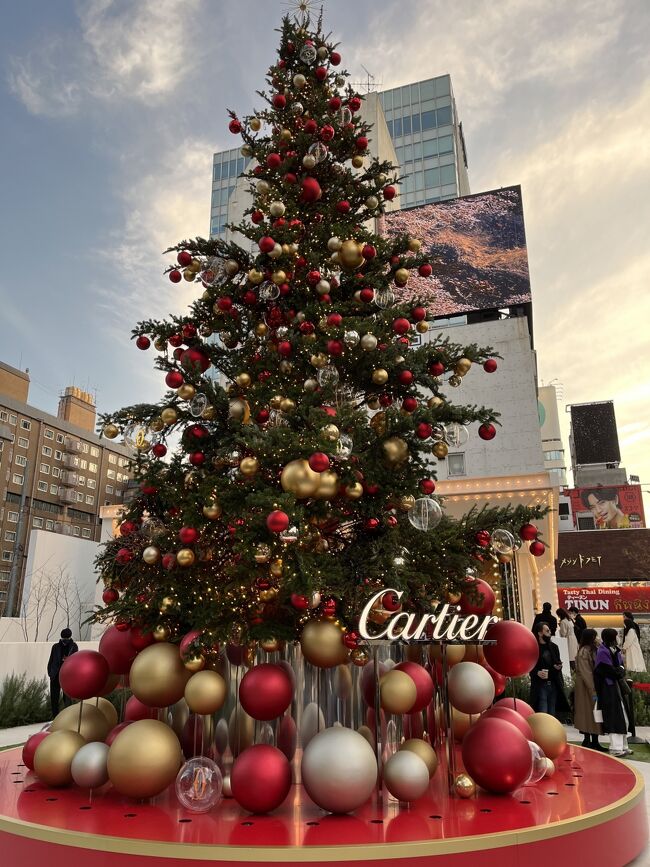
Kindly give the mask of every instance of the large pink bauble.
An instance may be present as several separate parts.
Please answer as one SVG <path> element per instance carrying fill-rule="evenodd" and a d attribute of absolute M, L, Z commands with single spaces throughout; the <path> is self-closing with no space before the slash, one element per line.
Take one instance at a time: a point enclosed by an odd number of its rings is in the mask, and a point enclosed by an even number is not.
<path fill-rule="evenodd" d="M 505 697 L 499 701 L 498 706 L 506 707 L 516 711 L 518 713 L 525 718 L 527 718 L 536 712 L 528 703 L 520 699 L 511 697 Z"/>
<path fill-rule="evenodd" d="M 459 605 L 462 613 L 468 615 L 486 616 L 491 614 L 496 601 L 495 593 L 489 584 L 481 579 L 476 579 L 471 581 L 472 590 L 476 590 L 477 596 L 476 600 L 463 592 L 459 601 Z M 467 587 L 471 582 L 467 582 Z"/>
<path fill-rule="evenodd" d="M 528 741 L 533 741 L 533 733 L 530 726 L 522 715 L 507 707 L 499 706 L 503 703 L 499 702 L 484 712 L 479 722 L 492 718 L 501 719 L 516 727 Z"/>
<path fill-rule="evenodd" d="M 48 736 L 49 732 L 45 731 L 41 731 L 30 736 L 23 746 L 22 755 L 22 759 L 23 763 L 29 770 L 33 771 L 34 767 L 34 755 L 37 748 L 44 738 Z"/>
<path fill-rule="evenodd" d="M 484 645 L 484 655 L 489 665 L 499 673 L 507 677 L 518 677 L 529 673 L 537 661 L 539 653 L 538 641 L 530 630 L 520 623 L 512 620 L 504 620 L 491 625 L 485 636 L 486 640 L 495 640 L 496 645 Z"/>
<path fill-rule="evenodd" d="M 91 650 L 81 650 L 67 657 L 64 661 L 59 674 L 60 685 L 64 693 L 76 699 L 83 700 L 99 695 L 103 689 L 109 676 L 109 666 L 107 660 L 101 653 Z"/>
<path fill-rule="evenodd" d="M 132 722 L 147 719 L 158 719 L 158 712 L 157 708 L 149 707 L 142 702 L 133 694 L 127 701 L 124 714 L 125 720 Z"/>
<path fill-rule="evenodd" d="M 291 785 L 291 767 L 287 758 L 280 750 L 273 746 L 261 744 L 246 748 L 234 762 L 231 773 L 231 784 L 233 797 L 244 809 L 257 814 L 267 813 L 279 807 L 288 795 Z"/>
<path fill-rule="evenodd" d="M 491 704 L 494 698 L 495 690 L 494 683 L 490 675 L 483 666 L 472 662 L 460 662 L 451 669 L 448 675 L 447 685 L 449 700 L 456 709 L 467 714 L 476 714 L 485 711 Z"/>
<path fill-rule="evenodd" d="M 366 703 L 369 707 L 374 708 L 375 704 L 375 677 L 374 662 L 370 661 L 362 668 L 361 680 L 360 684 L 363 697 Z M 379 680 L 388 670 L 388 666 L 382 662 L 378 663 Z"/>
<path fill-rule="evenodd" d="M 281 666 L 270 663 L 262 663 L 248 670 L 242 679 L 239 690 L 239 696 L 242 707 L 253 719 L 265 721 L 271 720 L 281 716 L 291 703 L 293 695 L 292 683 L 285 669 Z"/>
<path fill-rule="evenodd" d="M 130 630 L 120 631 L 114 626 L 110 626 L 102 635 L 99 645 L 99 651 L 107 660 L 110 672 L 117 674 L 127 674 L 138 651 L 133 647 Z"/>
<path fill-rule="evenodd" d="M 498 794 L 512 792 L 527 781 L 531 773 L 533 761 L 532 754 L 527 739 L 513 725 L 500 719 L 484 719 L 469 729 L 462 742 L 462 757 L 467 773 L 482 789 Z"/>
<path fill-rule="evenodd" d="M 410 661 L 404 661 L 395 666 L 394 670 L 402 671 L 410 676 L 415 683 L 417 692 L 416 701 L 410 712 L 415 713 L 423 710 L 431 701 L 433 697 L 434 688 L 432 678 L 426 669 L 420 664 Z"/>
<path fill-rule="evenodd" d="M 105 740 L 105 743 L 110 747 L 113 742 L 120 733 L 122 731 L 127 727 L 132 724 L 133 720 L 127 720 L 117 725 L 110 731 Z"/>

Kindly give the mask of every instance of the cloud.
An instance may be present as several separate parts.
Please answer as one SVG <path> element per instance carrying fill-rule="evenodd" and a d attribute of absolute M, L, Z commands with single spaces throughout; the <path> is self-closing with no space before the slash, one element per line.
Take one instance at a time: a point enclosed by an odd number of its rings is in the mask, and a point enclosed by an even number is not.
<path fill-rule="evenodd" d="M 178 88 L 197 62 L 198 54 L 194 49 L 196 18 L 202 0 L 140 0 L 136 3 L 126 3 L 119 0 L 88 0 L 78 8 L 79 32 L 50 36 L 29 53 L 10 58 L 8 80 L 10 89 L 32 114 L 56 117 L 74 115 L 88 100 L 109 103 L 126 100 L 153 105 Z"/>

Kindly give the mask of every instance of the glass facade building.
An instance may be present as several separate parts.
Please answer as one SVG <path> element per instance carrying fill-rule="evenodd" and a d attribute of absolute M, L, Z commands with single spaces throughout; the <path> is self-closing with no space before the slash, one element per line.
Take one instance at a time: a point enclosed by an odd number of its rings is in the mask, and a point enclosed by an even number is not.
<path fill-rule="evenodd" d="M 225 233 L 225 225 L 229 222 L 228 209 L 229 200 L 234 190 L 238 177 L 244 170 L 249 161 L 242 156 L 239 148 L 228 149 L 214 154 L 213 163 L 210 232 L 211 237 L 222 237 Z"/>

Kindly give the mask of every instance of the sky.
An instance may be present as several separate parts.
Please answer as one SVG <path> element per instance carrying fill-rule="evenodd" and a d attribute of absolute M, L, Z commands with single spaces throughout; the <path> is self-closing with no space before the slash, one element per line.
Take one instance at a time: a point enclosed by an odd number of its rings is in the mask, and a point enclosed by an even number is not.
<path fill-rule="evenodd" d="M 0 321 L 3 325 L 0 360 L 31 370 L 30 403 L 55 412 L 59 391 L 73 383 L 96 393 L 100 412 L 160 396 L 161 384 L 150 354 L 139 353 L 128 338 L 137 320 L 181 311 L 192 297 L 184 282 L 175 287 L 162 277 L 164 249 L 178 240 L 209 232 L 212 153 L 237 142 L 227 129 L 227 108 L 250 113 L 261 101 L 254 95 L 275 55 L 278 21 L 288 5 L 278 0 L 25 0 L 4 5 L 0 44 L 0 256 Z M 326 26 L 341 43 L 344 64 L 360 81 L 368 68 L 383 89 L 449 72 L 467 142 L 472 192 L 522 184 L 534 304 L 534 330 L 540 383 L 558 382 L 566 404 L 614 398 L 624 464 L 650 488 L 650 291 L 650 4 L 645 0 L 427 0 L 326 0 Z"/>

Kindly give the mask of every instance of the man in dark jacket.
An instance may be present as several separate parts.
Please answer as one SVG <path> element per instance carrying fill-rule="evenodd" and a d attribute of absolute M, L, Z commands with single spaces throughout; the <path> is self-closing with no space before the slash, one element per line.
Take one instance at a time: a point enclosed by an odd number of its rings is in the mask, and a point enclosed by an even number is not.
<path fill-rule="evenodd" d="M 541 623 L 546 623 L 549 627 L 551 636 L 554 636 L 557 630 L 558 624 L 557 618 L 552 613 L 552 608 L 551 603 L 545 602 L 543 605 L 542 612 L 535 615 L 535 616 L 532 628 L 533 633 L 537 634 L 538 626 Z"/>
<path fill-rule="evenodd" d="M 536 637 L 538 641 L 539 651 L 538 661 L 530 672 L 531 684 L 531 704 L 536 712 L 543 712 L 555 716 L 562 721 L 567 717 L 570 709 L 565 695 L 559 647 L 551 641 L 551 630 L 546 622 L 539 622 L 536 628 Z"/>
<path fill-rule="evenodd" d="M 61 689 L 59 679 L 59 673 L 65 659 L 72 654 L 78 651 L 78 646 L 72 639 L 72 631 L 68 628 L 62 629 L 60 640 L 52 646 L 47 668 L 48 676 L 50 680 L 50 690 L 52 717 L 53 719 L 59 712 L 59 704 L 61 693 Z M 64 707 L 69 706 L 72 702 L 70 698 L 64 693 L 63 698 Z"/>
<path fill-rule="evenodd" d="M 574 625 L 574 632 L 579 645 L 583 631 L 588 627 L 584 618 L 580 614 L 576 606 L 572 606 L 567 610 L 572 617 Z"/>

